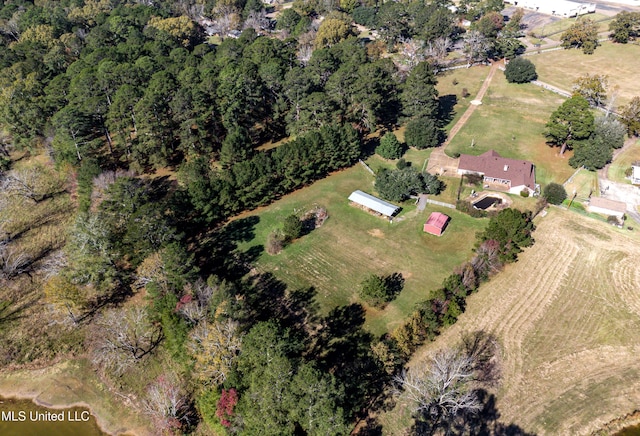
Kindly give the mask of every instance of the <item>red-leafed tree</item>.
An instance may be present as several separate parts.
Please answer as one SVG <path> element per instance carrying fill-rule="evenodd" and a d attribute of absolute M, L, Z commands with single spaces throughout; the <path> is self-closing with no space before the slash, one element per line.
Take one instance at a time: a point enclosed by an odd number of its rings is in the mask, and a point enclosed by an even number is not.
<path fill-rule="evenodd" d="M 226 427 L 231 427 L 231 420 L 234 414 L 234 409 L 238 401 L 237 391 L 232 388 L 228 390 L 223 389 L 221 396 L 217 404 L 216 416 L 220 419 L 221 424 Z"/>

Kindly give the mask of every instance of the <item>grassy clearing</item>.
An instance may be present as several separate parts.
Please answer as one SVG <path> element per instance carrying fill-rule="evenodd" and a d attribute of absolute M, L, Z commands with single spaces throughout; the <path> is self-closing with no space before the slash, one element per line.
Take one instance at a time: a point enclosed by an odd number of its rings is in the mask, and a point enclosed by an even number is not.
<path fill-rule="evenodd" d="M 498 72 L 494 77 L 481 106 L 477 108 L 465 125 L 449 144 L 446 151 L 450 156 L 455 153 L 478 154 L 493 149 L 505 157 L 531 160 L 536 166 L 536 181 L 543 185 L 552 182 L 564 182 L 574 171 L 567 163 L 570 153 L 565 153 L 565 158 L 558 157 L 558 148 L 552 148 L 545 144 L 544 127 L 550 115 L 565 99 L 531 84 L 508 84 L 502 73 Z"/>
<path fill-rule="evenodd" d="M 469 299 L 466 313 L 434 343 L 426 345 L 414 356 L 413 365 L 434 350 L 458 342 L 461 332 L 481 329 L 496 334 L 502 346 L 502 383 L 495 391 L 500 422 L 516 424 L 526 431 L 542 435 L 571 434 L 590 434 L 608 422 L 636 409 L 640 398 L 640 362 L 637 358 L 637 345 L 640 341 L 640 281 L 636 266 L 640 248 L 640 233 L 624 230 L 554 207 L 546 217 L 538 219 L 534 246 L 522 253 L 518 262 L 501 272 Z M 387 434 L 403 434 L 400 424 L 407 411 L 400 406 L 380 418 Z"/>
<path fill-rule="evenodd" d="M 412 202 L 403 203 L 403 210 L 391 225 L 384 219 L 373 216 L 349 204 L 347 197 L 354 190 L 359 189 L 373 194 L 373 177 L 358 165 L 332 175 L 255 212 L 260 219 L 254 230 L 254 237 L 238 247 L 244 250 L 256 245 L 262 247 L 270 231 L 281 226 L 284 218 L 291 213 L 302 213 L 315 205 L 326 206 L 330 217 L 323 226 L 300 238 L 278 255 L 271 256 L 263 252 L 257 262 L 258 270 L 272 272 L 292 288 L 314 286 L 317 291 L 317 300 L 323 313 L 336 306 L 358 301 L 357 293 L 361 282 L 368 274 L 389 274 L 400 271 L 406 280 L 404 289 L 397 299 L 382 310 L 368 308 L 366 327 L 379 335 L 399 325 L 412 310 L 416 302 L 428 298 L 430 291 L 440 286 L 443 279 L 452 272 L 453 268 L 470 257 L 475 233 L 483 228 L 487 220 L 476 220 L 450 209 L 429 207 L 422 213 L 418 212 Z M 445 234 L 441 237 L 424 234 L 421 228 L 430 211 L 441 211 L 453 217 Z"/>
<path fill-rule="evenodd" d="M 640 46 L 631 44 L 614 44 L 610 42 L 603 42 L 601 46 L 596 49 L 593 55 L 585 55 L 579 50 L 560 50 L 543 53 L 529 58 L 535 65 L 540 80 L 570 91 L 574 81 L 579 77 L 585 74 L 604 74 L 609 76 L 610 88 L 618 87 L 619 93 L 617 105 L 627 104 L 635 96 L 640 95 L 637 79 L 637 72 L 640 68 Z"/>
<path fill-rule="evenodd" d="M 608 178 L 617 182 L 631 184 L 630 180 L 626 178 L 625 173 L 631 166 L 632 162 L 640 161 L 640 141 L 636 141 L 634 145 L 625 150 L 617 156 L 608 169 Z"/>

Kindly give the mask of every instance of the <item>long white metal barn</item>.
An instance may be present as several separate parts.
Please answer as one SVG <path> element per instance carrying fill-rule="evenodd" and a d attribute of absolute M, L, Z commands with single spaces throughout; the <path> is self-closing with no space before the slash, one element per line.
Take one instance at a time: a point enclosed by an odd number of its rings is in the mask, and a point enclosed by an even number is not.
<path fill-rule="evenodd" d="M 352 192 L 348 198 L 351 201 L 366 208 L 381 214 L 390 218 L 400 211 L 400 207 L 392 204 L 357 189 L 356 191 Z"/>
<path fill-rule="evenodd" d="M 505 3 L 542 13 L 566 18 L 573 17 L 590 13 L 595 13 L 596 7 L 595 3 L 583 3 L 566 0 L 505 0 Z"/>

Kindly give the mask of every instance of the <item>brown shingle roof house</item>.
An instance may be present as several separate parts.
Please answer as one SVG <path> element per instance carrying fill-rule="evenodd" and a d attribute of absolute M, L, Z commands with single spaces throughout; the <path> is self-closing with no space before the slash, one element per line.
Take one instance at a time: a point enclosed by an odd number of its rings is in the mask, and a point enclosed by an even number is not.
<path fill-rule="evenodd" d="M 535 169 L 533 163 L 526 161 L 501 157 L 495 150 L 490 150 L 478 156 L 461 154 L 459 159 L 458 174 L 466 174 L 473 173 L 483 175 L 485 182 L 491 182 L 505 185 L 509 193 L 517 194 L 526 189 L 531 193 L 535 192 L 536 187 L 535 182 Z"/>

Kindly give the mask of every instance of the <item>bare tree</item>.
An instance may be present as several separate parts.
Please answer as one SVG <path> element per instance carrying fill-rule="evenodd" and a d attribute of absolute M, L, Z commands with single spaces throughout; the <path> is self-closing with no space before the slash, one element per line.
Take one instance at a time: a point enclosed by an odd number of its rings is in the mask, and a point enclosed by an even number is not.
<path fill-rule="evenodd" d="M 479 62 L 485 62 L 488 58 L 491 47 L 491 42 L 481 33 L 477 31 L 471 31 L 465 39 L 464 41 L 463 52 L 467 57 L 469 65 Z"/>
<path fill-rule="evenodd" d="M 29 271 L 32 261 L 22 250 L 17 249 L 14 245 L 10 244 L 7 240 L 0 241 L 0 279 L 4 279 L 9 280 L 21 274 L 30 272 Z"/>
<path fill-rule="evenodd" d="M 194 371 L 198 379 L 205 383 L 221 384 L 226 380 L 241 346 L 241 338 L 238 331 L 238 323 L 230 319 L 220 321 L 216 321 L 212 323 L 200 323 L 191 333 L 189 344 L 189 349 L 195 361 Z"/>
<path fill-rule="evenodd" d="M 263 9 L 259 11 L 251 11 L 248 16 L 243 25 L 243 29 L 252 28 L 259 34 L 269 28 L 270 22 L 266 15 L 265 9 Z"/>
<path fill-rule="evenodd" d="M 4 174 L 0 183 L 0 190 L 9 195 L 21 197 L 37 203 L 41 202 L 64 190 L 63 181 L 52 171 L 40 166 L 33 167 L 10 171 Z"/>
<path fill-rule="evenodd" d="M 95 323 L 95 332 L 91 335 L 94 340 L 92 348 L 92 361 L 95 365 L 112 371 L 117 375 L 124 373 L 127 369 L 138 362 L 147 355 L 158 345 L 162 338 L 161 330 L 151 322 L 145 309 L 141 307 L 136 306 L 123 309 L 112 309 L 104 313 Z"/>
<path fill-rule="evenodd" d="M 424 47 L 424 41 L 419 40 L 410 38 L 408 39 L 402 39 L 400 42 L 400 53 L 404 59 L 410 72 L 419 62 L 424 61 L 426 57 Z"/>
<path fill-rule="evenodd" d="M 432 60 L 431 63 L 436 65 L 440 65 L 443 63 L 452 47 L 453 47 L 453 43 L 450 38 L 446 37 L 440 37 L 428 43 L 425 49 L 425 55 Z"/>
<path fill-rule="evenodd" d="M 448 348 L 438 352 L 428 361 L 405 372 L 400 376 L 396 376 L 395 380 L 415 406 L 415 411 L 421 420 L 427 419 L 434 426 L 442 425 L 446 427 L 450 426 L 458 416 L 466 414 L 474 414 L 482 410 L 482 404 L 473 388 L 474 374 L 474 365 L 473 358 L 465 353 L 452 348 Z"/>
<path fill-rule="evenodd" d="M 191 402 L 189 396 L 184 388 L 182 383 L 175 374 L 166 374 L 158 377 L 147 389 L 146 397 L 143 401 L 143 407 L 145 412 L 152 417 L 161 433 L 169 432 L 173 433 L 177 433 L 184 424 L 188 424 L 191 410 Z"/>

